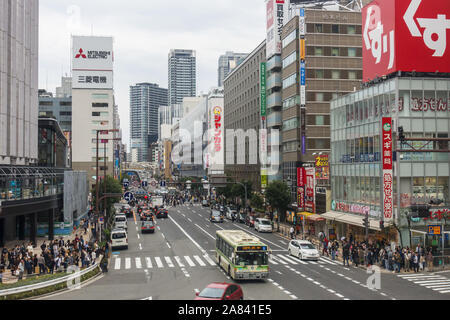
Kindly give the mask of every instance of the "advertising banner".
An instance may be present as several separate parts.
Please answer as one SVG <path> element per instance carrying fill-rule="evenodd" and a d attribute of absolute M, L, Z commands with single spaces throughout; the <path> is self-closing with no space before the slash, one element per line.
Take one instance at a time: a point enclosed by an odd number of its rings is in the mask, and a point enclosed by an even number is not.
<path fill-rule="evenodd" d="M 281 54 L 281 41 L 282 29 L 287 9 L 287 1 L 283 0 L 266 0 L 266 34 L 267 32 L 266 41 L 266 56 L 267 60 L 276 54 Z"/>
<path fill-rule="evenodd" d="M 80 36 L 72 36 L 72 70 L 84 70 L 107 71 L 113 71 L 113 37 Z"/>
<path fill-rule="evenodd" d="M 299 34 L 300 38 L 303 38 L 306 34 L 306 30 L 305 15 L 305 11 L 302 7 L 300 10 L 299 17 Z"/>
<path fill-rule="evenodd" d="M 301 167 L 297 168 L 297 187 L 301 187 L 305 186 L 306 182 L 306 172 L 304 167 Z"/>
<path fill-rule="evenodd" d="M 210 150 L 209 167 L 217 167 L 217 165 L 224 165 L 224 116 L 223 105 L 217 105 L 211 108 L 211 132 L 210 130 L 211 137 Z"/>
<path fill-rule="evenodd" d="M 392 118 L 388 117 L 384 117 L 382 120 L 382 158 L 383 176 L 382 180 L 383 184 L 383 211 L 385 219 L 392 219 L 394 206 L 393 201 L 393 156 L 392 152 L 393 148 L 392 133 Z"/>
<path fill-rule="evenodd" d="M 305 196 L 305 211 L 312 213 L 315 213 L 315 168 L 313 167 L 307 167 L 309 168 L 305 168 L 306 177 Z"/>
<path fill-rule="evenodd" d="M 397 71 L 410 72 L 433 72 L 446 73 L 450 72 L 450 52 L 448 48 L 450 23 L 450 2 L 446 0 L 377 0 L 364 7 L 362 11 L 363 45 L 363 81 L 369 81 Z"/>
<path fill-rule="evenodd" d="M 266 113 L 267 106 L 266 95 L 266 90 L 267 92 L 266 85 L 266 64 L 264 61 L 260 66 L 260 91 L 261 99 L 260 97 L 261 111 L 261 117 L 262 117 L 264 121 L 267 114 Z"/>
<path fill-rule="evenodd" d="M 298 187 L 297 190 L 297 198 L 298 210 L 302 212 L 303 211 L 305 211 L 305 188 L 303 187 Z"/>
<path fill-rule="evenodd" d="M 316 160 L 316 179 L 319 180 L 328 180 L 329 178 L 329 156 L 327 155 L 323 155 L 316 157 L 315 162 Z"/>

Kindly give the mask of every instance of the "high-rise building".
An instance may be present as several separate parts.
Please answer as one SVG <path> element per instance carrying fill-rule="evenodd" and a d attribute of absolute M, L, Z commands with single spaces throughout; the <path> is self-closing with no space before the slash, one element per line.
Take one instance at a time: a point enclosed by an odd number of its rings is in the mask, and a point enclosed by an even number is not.
<path fill-rule="evenodd" d="M 71 97 L 72 95 L 72 77 L 67 77 L 67 76 L 61 78 L 61 86 L 56 88 L 56 97 L 59 98 L 64 98 Z"/>
<path fill-rule="evenodd" d="M 291 195 L 294 203 L 297 198 L 297 168 L 314 164 L 316 154 L 330 154 L 330 100 L 346 93 L 352 92 L 361 85 L 362 75 L 362 57 L 361 12 L 353 11 L 328 11 L 324 9 L 295 9 L 295 15 L 283 26 L 282 41 L 282 133 L 282 157 L 283 179 L 291 182 Z"/>
<path fill-rule="evenodd" d="M 225 173 L 230 176 L 233 180 L 238 181 L 248 180 L 252 182 L 254 189 L 261 190 L 261 184 L 260 171 L 261 167 L 258 161 L 259 145 L 258 139 L 261 122 L 260 93 L 260 63 L 266 61 L 266 41 L 264 41 L 253 50 L 239 66 L 232 71 L 224 81 L 224 122 L 225 130 L 234 129 L 236 134 L 235 139 L 234 148 L 228 150 L 228 137 L 225 136 L 226 153 L 225 156 Z M 239 133 L 239 128 L 244 131 Z"/>
<path fill-rule="evenodd" d="M 184 97 L 196 97 L 196 52 L 193 50 L 171 49 L 168 55 L 168 85 L 169 103 L 170 105 L 182 103 Z"/>
<path fill-rule="evenodd" d="M 164 88 L 160 88 L 158 84 L 146 83 L 140 83 L 130 87 L 130 128 L 131 132 L 130 141 L 132 149 L 137 149 L 137 162 L 151 162 L 151 157 L 149 150 L 150 146 L 154 143 L 158 141 L 159 133 L 158 125 L 159 119 L 159 110 L 160 106 L 166 106 L 168 102 L 168 95 L 167 97 L 168 90 Z"/>
<path fill-rule="evenodd" d="M 30 1 L 1 1 L 0 6 L 0 61 L 0 165 L 29 165 L 35 163 L 38 157 L 37 144 L 38 118 L 38 22 L 38 7 L 40 3 L 36 0 Z"/>
<path fill-rule="evenodd" d="M 72 89 L 72 164 L 74 169 L 78 170 L 87 171 L 91 187 L 95 186 L 98 159 L 99 177 L 103 177 L 105 169 L 107 175 L 114 176 L 114 148 L 116 135 L 109 130 L 116 130 L 120 128 L 114 128 L 114 109 L 115 105 L 113 83 L 113 37 L 86 36 L 72 36 L 72 74 L 73 78 Z M 97 135 L 99 139 L 97 149 Z M 110 131 L 107 135 L 105 131 Z"/>
<path fill-rule="evenodd" d="M 223 86 L 223 82 L 224 80 L 232 70 L 238 66 L 240 62 L 242 62 L 248 54 L 246 53 L 236 53 L 228 51 L 224 54 L 226 55 L 222 55 L 219 57 L 218 66 L 218 86 L 221 87 Z"/>

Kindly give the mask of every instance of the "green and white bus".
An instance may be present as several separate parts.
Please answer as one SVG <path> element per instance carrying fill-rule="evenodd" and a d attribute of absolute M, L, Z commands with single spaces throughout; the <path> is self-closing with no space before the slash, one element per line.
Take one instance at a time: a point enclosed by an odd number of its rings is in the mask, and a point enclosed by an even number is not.
<path fill-rule="evenodd" d="M 238 280 L 268 279 L 269 275 L 268 256 L 269 248 L 257 238 L 242 231 L 238 230 L 220 230 L 216 232 L 216 260 L 221 268 L 225 270 L 231 278 Z"/>

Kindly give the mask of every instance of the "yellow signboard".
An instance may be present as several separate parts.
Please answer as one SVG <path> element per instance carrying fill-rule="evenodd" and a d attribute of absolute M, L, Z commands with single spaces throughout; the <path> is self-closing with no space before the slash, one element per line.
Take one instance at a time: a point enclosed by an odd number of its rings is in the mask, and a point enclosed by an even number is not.
<path fill-rule="evenodd" d="M 433 235 L 441 235 L 441 226 L 428 226 L 428 234 Z"/>
<path fill-rule="evenodd" d="M 305 40 L 303 39 L 301 39 L 300 42 L 300 58 L 301 60 L 305 60 L 306 54 Z"/>

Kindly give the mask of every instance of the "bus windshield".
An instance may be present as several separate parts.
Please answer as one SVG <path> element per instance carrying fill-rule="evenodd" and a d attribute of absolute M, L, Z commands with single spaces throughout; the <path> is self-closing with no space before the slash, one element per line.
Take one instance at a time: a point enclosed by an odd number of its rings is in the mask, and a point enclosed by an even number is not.
<path fill-rule="evenodd" d="M 236 256 L 236 264 L 241 266 L 248 265 L 267 265 L 268 263 L 268 257 L 266 253 L 267 252 L 238 252 Z"/>

